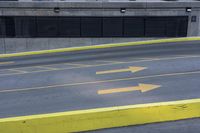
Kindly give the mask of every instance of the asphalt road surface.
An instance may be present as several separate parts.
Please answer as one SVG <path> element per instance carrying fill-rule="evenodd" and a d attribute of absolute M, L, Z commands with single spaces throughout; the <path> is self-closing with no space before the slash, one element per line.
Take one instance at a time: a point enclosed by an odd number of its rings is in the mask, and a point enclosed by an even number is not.
<path fill-rule="evenodd" d="M 104 49 L 66 53 L 52 54 L 10 58 L 0 59 L 0 118 L 57 112 L 106 107 L 129 105 L 147 103 L 182 100 L 189 99 L 200 98 L 200 42 L 183 42 L 179 43 L 160 44 Z"/>

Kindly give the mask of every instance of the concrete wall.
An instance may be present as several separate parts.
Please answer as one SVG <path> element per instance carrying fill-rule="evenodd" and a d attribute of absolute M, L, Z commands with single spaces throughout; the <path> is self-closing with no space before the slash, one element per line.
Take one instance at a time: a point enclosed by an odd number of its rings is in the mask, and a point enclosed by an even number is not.
<path fill-rule="evenodd" d="M 0 1 L 0 16 L 189 16 L 188 31 L 188 36 L 200 36 L 200 2 L 174 2 L 176 3 L 170 2 L 156 2 L 122 2 L 64 2 L 60 3 L 50 2 L 40 4 L 32 2 L 12 3 L 7 2 L 1 3 Z M 0 38 L 0 53 L 9 53 L 27 51 L 49 49 L 66 47 L 79 46 L 91 45 L 100 44 L 113 43 L 134 41 L 141 40 L 152 39 L 150 38 Z M 56 14 L 53 10 L 54 7 L 60 7 L 60 12 Z M 197 16 L 197 22 L 191 22 L 191 16 Z M 119 9 L 123 7 L 127 8 L 125 13 L 121 13 Z M 192 7 L 192 12 L 186 12 L 186 7 Z"/>
<path fill-rule="evenodd" d="M 91 45 L 105 44 L 112 43 L 128 42 L 135 41 L 143 40 L 147 40 L 156 39 L 154 38 L 2 38 L 4 39 L 0 39 L 0 54 L 11 53 L 22 52 L 29 51 L 33 51 L 42 50 L 59 48 L 70 47 L 84 46 Z"/>

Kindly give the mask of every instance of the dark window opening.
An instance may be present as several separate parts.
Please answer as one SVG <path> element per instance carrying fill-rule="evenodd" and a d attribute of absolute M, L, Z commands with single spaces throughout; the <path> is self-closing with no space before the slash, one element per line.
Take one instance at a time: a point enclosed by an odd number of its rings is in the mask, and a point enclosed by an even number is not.
<path fill-rule="evenodd" d="M 24 37 L 22 38 L 31 37 L 182 37 L 187 36 L 188 22 L 188 17 L 175 16 L 173 17 L 113 17 L 33 17 L 28 17 L 24 16 L 17 17 L 7 16 L 5 17 L 0 17 L 0 37 Z"/>
<path fill-rule="evenodd" d="M 6 17 L 5 20 L 5 30 L 6 34 L 5 32 L 6 37 L 15 37 L 15 25 L 14 18 L 12 17 Z"/>
<path fill-rule="evenodd" d="M 103 37 L 122 37 L 123 35 L 123 19 L 120 17 L 114 17 L 108 18 L 110 17 L 106 18 L 107 17 L 103 18 Z"/>
<path fill-rule="evenodd" d="M 166 35 L 166 22 L 164 18 L 147 18 L 146 21 L 146 26 L 145 24 L 146 30 L 146 36 L 149 37 L 165 37 Z"/>
<path fill-rule="evenodd" d="M 37 17 L 37 36 L 40 37 L 57 37 L 58 35 L 58 21 L 57 17 Z"/>
<path fill-rule="evenodd" d="M 85 17 L 87 18 L 82 18 L 81 21 L 81 36 L 84 37 L 101 37 L 102 35 L 102 19 L 100 18 L 95 18 L 87 17 L 89 18 Z"/>
<path fill-rule="evenodd" d="M 36 35 L 36 27 L 37 29 L 36 24 L 36 22 L 34 17 L 16 17 L 15 21 L 16 31 L 16 37 L 35 37 Z"/>
<path fill-rule="evenodd" d="M 134 37 L 132 36 L 137 37 L 144 37 L 145 35 L 145 28 L 144 26 L 145 22 L 144 18 L 135 18 L 129 17 L 131 18 L 124 18 L 124 36 L 127 37 Z"/>
<path fill-rule="evenodd" d="M 178 29 L 177 32 L 178 30 L 178 35 L 176 36 L 183 37 L 187 36 L 187 30 L 188 24 L 188 20 L 183 18 L 180 18 L 178 22 L 178 27 L 177 25 Z"/>
<path fill-rule="evenodd" d="M 71 17 L 73 18 L 69 17 L 69 18 L 62 17 L 60 18 L 59 19 L 59 36 L 62 37 L 80 37 L 80 18 L 75 18 Z"/>
<path fill-rule="evenodd" d="M 0 18 L 0 37 L 5 37 L 5 19 L 4 18 Z"/>

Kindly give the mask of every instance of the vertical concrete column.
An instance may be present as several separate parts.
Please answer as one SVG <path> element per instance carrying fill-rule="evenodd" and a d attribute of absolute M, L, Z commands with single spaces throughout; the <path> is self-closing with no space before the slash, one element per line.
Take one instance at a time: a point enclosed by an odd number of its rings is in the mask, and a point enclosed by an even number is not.
<path fill-rule="evenodd" d="M 5 39 L 1 37 L 0 38 L 0 54 L 4 54 L 5 52 Z M 5 33 L 5 27 L 3 23 L 5 22 L 1 19 L 0 20 L 0 25 L 1 23 L 0 27 L 0 31 L 1 33 L 0 34 Z M 0 15 L 2 15 L 2 10 L 0 10 Z"/>
<path fill-rule="evenodd" d="M 197 35 L 195 36 L 200 36 L 200 10 L 198 10 L 197 13 L 197 29 L 196 27 L 197 31 Z"/>
<path fill-rule="evenodd" d="M 188 23 L 188 36 L 196 36 L 200 34 L 200 20 L 199 22 L 200 11 L 196 10 L 192 10 L 192 12 L 190 13 L 188 13 L 189 18 Z M 192 21 L 192 17 L 196 17 L 196 21 Z"/>

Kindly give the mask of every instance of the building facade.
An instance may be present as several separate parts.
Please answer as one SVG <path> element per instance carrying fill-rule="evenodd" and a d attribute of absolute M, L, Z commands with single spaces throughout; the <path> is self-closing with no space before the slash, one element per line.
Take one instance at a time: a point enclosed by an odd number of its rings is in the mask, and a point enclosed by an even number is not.
<path fill-rule="evenodd" d="M 116 43 L 134 41 L 158 38 L 175 37 L 198 36 L 200 35 L 200 25 L 199 21 L 200 13 L 200 1 L 196 0 L 17 0 L 4 1 L 0 0 L 0 53 L 10 53 L 27 51 L 49 49 L 67 47 L 102 44 L 109 43 Z"/>

